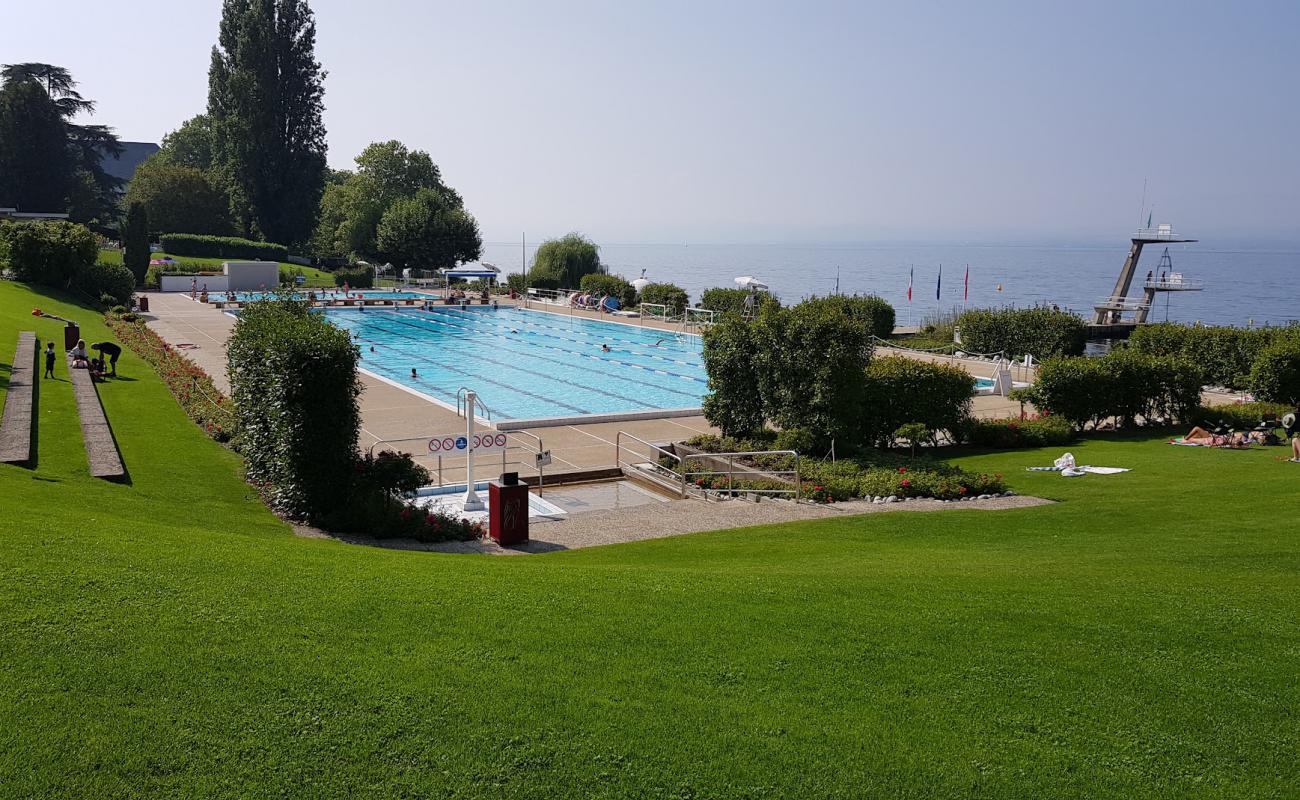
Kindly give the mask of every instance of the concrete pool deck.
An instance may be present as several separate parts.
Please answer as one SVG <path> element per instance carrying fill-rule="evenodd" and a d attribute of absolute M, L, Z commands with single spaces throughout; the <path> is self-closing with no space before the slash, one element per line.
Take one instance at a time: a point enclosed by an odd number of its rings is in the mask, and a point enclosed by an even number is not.
<path fill-rule="evenodd" d="M 677 441 L 703 433 L 718 432 L 700 415 L 682 417 L 583 423 L 523 429 L 523 433 L 541 438 L 543 448 L 552 452 L 552 464 L 544 469 L 548 473 L 610 468 L 616 465 L 615 438 L 620 431 L 649 442 Z M 384 440 L 412 452 L 431 470 L 437 467 L 436 459 L 425 454 L 424 438 L 464 432 L 466 422 L 456 412 L 362 372 L 364 391 L 361 397 L 362 430 L 359 445 L 364 449 Z M 228 392 L 225 346 L 236 319 L 211 305 L 195 302 L 185 293 L 147 293 L 150 311 L 141 315 L 150 328 L 205 370 L 223 392 Z M 1019 415 L 1020 404 L 999 396 L 976 396 L 973 402 L 974 413 L 981 417 L 1002 417 Z M 595 313 L 557 308 L 544 311 L 533 306 L 537 313 L 556 313 L 674 331 L 674 326 L 654 320 L 621 319 Z M 508 457 L 508 468 L 526 477 L 536 475 L 531 451 L 521 450 Z M 502 457 L 485 455 L 476 460 L 476 478 L 491 478 L 501 471 Z M 990 362 L 944 358 L 978 376 L 987 377 L 993 373 Z M 445 468 L 442 482 L 464 481 L 464 468 Z M 527 449 L 536 445 L 528 435 L 517 437 Z"/>

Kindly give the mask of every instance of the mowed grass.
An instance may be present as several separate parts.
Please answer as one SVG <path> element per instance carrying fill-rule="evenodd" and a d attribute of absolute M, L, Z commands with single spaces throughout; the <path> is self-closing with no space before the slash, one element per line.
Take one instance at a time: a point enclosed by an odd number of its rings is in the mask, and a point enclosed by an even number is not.
<path fill-rule="evenodd" d="M 201 436 L 139 360 L 127 353 L 102 393 L 132 478 L 130 486 L 86 478 L 70 389 L 63 381 L 41 384 L 40 462 L 34 470 L 0 464 L 0 795 L 26 797 L 872 797 L 1294 797 L 1300 776 L 1300 499 L 1300 466 L 1275 460 L 1281 451 L 1227 452 L 1170 447 L 1153 437 L 1090 441 L 1071 448 L 1083 463 L 1133 467 L 1127 475 L 1070 479 L 1022 471 L 1060 451 L 972 455 L 959 459 L 970 468 L 1005 471 L 1016 490 L 1063 500 L 1055 506 L 1000 512 L 896 513 L 712 533 L 540 556 L 502 558 L 398 552 L 299 538 L 264 509 L 238 477 L 238 458 Z M 0 363 L 11 364 L 17 329 L 59 334 L 29 314 L 33 304 L 80 320 L 87 338 L 106 336 L 94 313 L 0 282 Z"/>

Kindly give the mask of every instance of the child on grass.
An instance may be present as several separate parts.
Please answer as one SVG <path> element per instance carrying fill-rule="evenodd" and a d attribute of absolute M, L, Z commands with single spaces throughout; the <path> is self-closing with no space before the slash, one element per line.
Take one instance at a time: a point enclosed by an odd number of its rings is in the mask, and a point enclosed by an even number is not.
<path fill-rule="evenodd" d="M 47 343 L 47 348 L 45 352 L 45 369 L 43 378 L 54 379 L 54 369 L 56 353 L 54 343 L 52 340 Z"/>

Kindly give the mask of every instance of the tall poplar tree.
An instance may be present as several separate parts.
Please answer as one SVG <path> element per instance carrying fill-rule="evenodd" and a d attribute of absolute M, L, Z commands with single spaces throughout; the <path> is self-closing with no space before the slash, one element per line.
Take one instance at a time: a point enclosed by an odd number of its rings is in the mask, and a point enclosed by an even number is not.
<path fill-rule="evenodd" d="M 312 234 L 327 174 L 325 131 L 322 120 L 324 71 L 314 57 L 315 17 L 305 0 L 224 0 L 218 43 L 213 49 L 209 77 L 208 115 L 212 126 L 213 165 L 232 196 L 232 215 L 246 236 L 258 234 L 276 243 L 299 244 Z"/>

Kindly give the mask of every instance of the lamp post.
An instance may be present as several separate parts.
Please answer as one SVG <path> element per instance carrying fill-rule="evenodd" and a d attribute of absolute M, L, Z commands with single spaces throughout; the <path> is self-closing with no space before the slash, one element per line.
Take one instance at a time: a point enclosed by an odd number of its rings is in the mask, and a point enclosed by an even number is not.
<path fill-rule="evenodd" d="M 466 437 L 467 457 L 467 486 L 462 508 L 466 511 L 481 511 L 486 507 L 476 494 L 474 475 L 474 433 L 475 411 L 477 399 L 475 391 L 466 390 L 466 407 L 467 429 Z"/>

